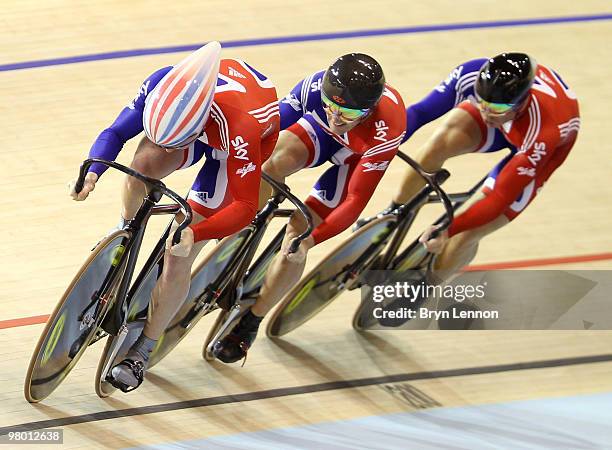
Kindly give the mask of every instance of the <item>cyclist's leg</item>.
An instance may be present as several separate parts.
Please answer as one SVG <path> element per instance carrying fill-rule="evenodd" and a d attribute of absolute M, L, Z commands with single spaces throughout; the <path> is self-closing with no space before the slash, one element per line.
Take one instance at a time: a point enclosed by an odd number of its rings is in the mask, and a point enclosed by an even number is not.
<path fill-rule="evenodd" d="M 130 165 L 131 168 L 147 176 L 158 179 L 164 178 L 176 170 L 193 165 L 203 156 L 205 145 L 197 140 L 184 150 L 168 151 L 150 141 L 147 137 L 143 137 L 139 144 L 132 161 Z M 127 176 L 122 191 L 122 217 L 128 220 L 133 218 L 141 203 L 146 194 L 146 189 L 144 184 L 133 177 Z"/>
<path fill-rule="evenodd" d="M 507 224 L 510 220 L 504 215 L 502 215 L 489 223 L 480 227 L 458 234 L 450 238 L 446 244 L 441 254 L 437 255 L 434 266 L 435 275 L 438 281 L 448 280 L 451 276 L 459 271 L 463 267 L 470 263 L 476 255 L 479 243 L 482 238 Z M 455 217 L 467 211 L 470 207 L 484 198 L 490 191 L 495 182 L 496 177 L 507 163 L 512 158 L 513 154 L 509 154 L 500 161 L 490 172 L 484 183 L 483 189 L 471 198 L 455 212 Z"/>
<path fill-rule="evenodd" d="M 234 362 L 243 358 L 254 340 L 263 317 L 299 279 L 305 267 L 305 262 L 290 262 L 283 254 L 288 248 L 292 239 L 306 230 L 306 223 L 302 216 L 296 213 L 292 217 L 287 228 L 280 253 L 271 264 L 263 284 L 261 292 L 256 302 L 227 336 L 214 345 L 214 356 L 225 362 Z M 274 153 L 263 166 L 263 171 L 278 181 L 284 182 L 285 178 L 303 168 L 318 166 L 331 159 L 342 147 L 320 128 L 311 116 L 305 116 L 280 134 Z M 321 222 L 320 214 L 307 203 L 312 213 L 315 226 Z M 261 199 L 269 198 L 269 192 L 263 187 Z M 344 192 L 344 186 L 340 186 L 338 193 Z"/>
<path fill-rule="evenodd" d="M 284 182 L 285 178 L 303 168 L 319 166 L 333 157 L 342 147 L 320 128 L 311 116 L 305 116 L 280 134 L 277 146 L 263 168 L 265 172 L 278 181 Z M 296 212 L 292 216 L 286 230 L 280 253 L 271 264 L 263 284 L 260 295 L 251 309 L 251 313 L 258 317 L 263 317 L 301 277 L 307 261 L 297 262 L 290 262 L 282 255 L 288 250 L 291 240 L 306 230 L 307 224 L 302 215 Z M 351 169 L 348 165 L 329 168 L 313 188 L 314 195 L 325 195 L 328 191 L 334 198 L 329 200 L 337 205 L 343 197 L 348 173 Z M 315 201 L 312 193 L 306 204 L 313 218 L 314 226 L 318 225 L 333 208 L 326 208 L 323 204 L 320 212 L 317 206 L 326 200 Z"/>
<path fill-rule="evenodd" d="M 317 157 L 321 157 L 319 149 L 320 145 L 319 141 L 324 138 L 321 128 L 314 128 L 313 124 L 304 117 L 286 130 L 281 131 L 273 151 L 262 167 L 263 172 L 277 181 L 284 184 L 286 177 L 306 167 L 311 167 L 313 164 L 318 165 Z M 272 194 L 272 187 L 262 180 L 260 184 L 260 208 L 264 205 L 267 200 Z"/>
<path fill-rule="evenodd" d="M 264 164 L 263 169 L 266 173 L 277 181 L 284 182 L 286 177 L 306 167 L 317 167 L 330 159 L 342 146 L 325 133 L 310 115 L 300 119 L 290 127 L 280 133 L 277 145 L 269 159 Z M 294 213 L 287 227 L 280 252 L 271 264 L 263 284 L 260 295 L 255 303 L 251 308 L 251 312 L 258 317 L 263 317 L 299 279 L 307 262 L 291 263 L 283 255 L 289 247 L 291 240 L 303 232 L 306 228 L 306 222 L 300 213 Z M 316 227 L 321 221 L 320 215 L 307 204 Z M 322 179 L 335 182 L 338 176 L 323 175 Z M 344 186 L 340 186 L 337 193 L 342 194 Z M 335 165 L 325 173 L 329 172 L 338 169 Z M 321 181 L 315 185 L 315 191 L 320 190 L 316 187 Z M 342 170 L 347 171 L 348 166 Z"/>
<path fill-rule="evenodd" d="M 228 363 L 235 362 L 245 357 L 248 350 L 252 345 L 256 337 L 261 322 L 265 314 L 269 312 L 299 280 L 303 273 L 307 261 L 293 262 L 288 260 L 285 255 L 293 238 L 302 233 L 307 227 L 306 221 L 301 214 L 295 212 L 292 216 L 287 227 L 280 252 L 276 256 L 268 269 L 259 295 L 255 303 L 232 330 L 229 334 L 215 344 L 213 350 L 213 354 L 222 361 Z M 315 227 L 323 220 L 309 207 Z"/>
<path fill-rule="evenodd" d="M 299 280 L 303 273 L 306 263 L 306 258 L 300 262 L 291 262 L 284 256 L 288 250 L 292 240 L 306 230 L 307 224 L 303 216 L 296 211 L 292 216 L 288 224 L 280 251 L 271 264 L 266 274 L 260 293 L 255 303 L 251 309 L 252 313 L 259 317 L 265 316 Z M 308 204 L 307 207 L 313 219 L 313 225 L 317 226 L 322 220 L 314 210 Z"/>
<path fill-rule="evenodd" d="M 251 309 L 254 314 L 262 317 L 270 311 L 282 298 L 301 278 L 306 262 L 291 262 L 284 255 L 293 239 L 306 230 L 306 222 L 302 215 L 296 212 L 292 216 L 283 241 L 281 252 L 277 256 L 269 269 L 263 284 L 260 295 Z M 305 203 L 312 216 L 315 227 L 328 217 L 344 200 L 347 194 L 348 183 L 357 164 L 354 162 L 350 164 L 333 165 L 325 171 L 317 181 Z"/>
<path fill-rule="evenodd" d="M 207 241 L 196 242 L 187 257 L 177 257 L 165 252 L 163 270 L 151 295 L 149 315 L 143 332 L 128 352 L 125 359 L 111 370 L 114 380 L 126 386 L 134 388 L 141 383 L 146 369 L 149 357 L 157 341 L 186 298 L 189 290 L 191 271 L 191 267 L 196 257 Z M 227 180 L 226 165 L 223 158 L 217 159 L 221 154 L 217 153 L 213 156 L 214 149 L 208 147 L 203 150 L 207 157 L 206 162 L 198 174 L 189 194 L 189 202 L 194 213 L 192 223 L 196 224 L 231 202 L 231 196 L 227 188 Z"/>
<path fill-rule="evenodd" d="M 445 281 L 471 262 L 477 254 L 479 243 L 481 239 L 508 224 L 511 221 L 504 214 L 483 226 L 460 233 L 450 238 L 444 247 L 443 251 L 436 257 L 434 265 L 434 273 L 438 281 Z"/>
<path fill-rule="evenodd" d="M 164 255 L 163 270 L 151 295 L 149 314 L 143 333 L 146 337 L 152 340 L 157 340 L 161 335 L 182 301 L 187 295 L 189 287 L 191 266 L 207 241 L 195 242 L 190 254 L 186 257 L 173 256 L 168 251 Z M 178 169 L 188 167 L 198 162 L 207 153 L 207 160 L 198 174 L 194 186 L 198 186 L 202 181 L 211 178 L 215 181 L 219 172 L 220 164 L 211 157 L 212 148 L 197 141 L 186 150 L 181 164 Z M 193 215 L 192 224 L 196 224 L 203 220 L 205 216 L 210 215 L 210 211 L 201 211 L 199 215 L 197 205 L 192 204 Z"/>

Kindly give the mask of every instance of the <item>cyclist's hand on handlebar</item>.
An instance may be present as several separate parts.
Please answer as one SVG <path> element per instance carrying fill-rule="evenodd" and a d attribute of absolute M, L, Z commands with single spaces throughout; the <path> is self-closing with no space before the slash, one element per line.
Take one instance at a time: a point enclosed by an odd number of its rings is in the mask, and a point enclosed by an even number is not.
<path fill-rule="evenodd" d="M 78 180 L 75 179 L 68 183 L 69 193 L 73 200 L 79 201 L 83 201 L 88 197 L 89 193 L 95 189 L 95 185 L 98 179 L 98 175 L 94 172 L 88 172 L 85 178 L 83 186 L 81 191 L 77 194 L 75 187 Z"/>
<path fill-rule="evenodd" d="M 181 239 L 179 243 L 175 245 L 172 244 L 173 237 L 175 232 L 178 227 L 178 225 L 175 221 L 170 231 L 169 236 L 166 241 L 166 249 L 169 250 L 170 254 L 174 256 L 182 257 L 186 257 L 189 255 L 194 244 L 194 235 L 193 230 L 189 227 L 185 228 L 181 233 Z"/>
<path fill-rule="evenodd" d="M 307 238 L 303 240 L 295 253 L 289 253 L 289 247 L 285 248 L 283 253 L 287 260 L 292 263 L 301 263 L 305 261 L 308 250 L 314 246 L 315 242 L 311 235 L 307 237 Z"/>
<path fill-rule="evenodd" d="M 424 246 L 426 250 L 432 253 L 437 254 L 441 253 L 445 245 L 449 238 L 447 230 L 441 232 L 434 238 L 431 237 L 434 231 L 439 229 L 441 225 L 430 225 L 421 236 L 419 240 Z"/>

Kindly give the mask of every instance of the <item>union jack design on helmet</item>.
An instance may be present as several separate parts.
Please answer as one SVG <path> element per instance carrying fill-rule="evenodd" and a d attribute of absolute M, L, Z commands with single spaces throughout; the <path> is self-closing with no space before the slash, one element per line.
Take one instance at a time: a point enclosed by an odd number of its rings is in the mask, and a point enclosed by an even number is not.
<path fill-rule="evenodd" d="M 160 81 L 146 98 L 143 116 L 143 125 L 146 136 L 157 145 L 168 148 L 177 148 L 184 147 L 195 141 L 200 134 L 208 118 L 213 100 L 219 68 L 221 47 L 219 43 L 215 41 L 207 44 L 191 54 L 171 69 Z"/>

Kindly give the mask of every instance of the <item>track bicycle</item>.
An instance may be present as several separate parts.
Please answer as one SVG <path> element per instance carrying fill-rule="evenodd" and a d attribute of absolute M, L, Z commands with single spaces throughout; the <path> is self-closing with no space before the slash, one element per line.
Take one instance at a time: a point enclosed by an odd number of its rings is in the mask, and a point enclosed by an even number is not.
<path fill-rule="evenodd" d="M 87 348 L 107 335 L 117 333 L 123 325 L 126 311 L 134 292 L 138 288 L 143 273 L 147 273 L 164 252 L 165 242 L 170 232 L 170 224 L 155 247 L 135 282 L 130 286 L 147 223 L 151 215 L 168 214 L 174 216 L 181 212 L 183 219 L 172 238 L 175 244 L 179 242 L 181 231 L 190 224 L 192 217 L 191 208 L 183 198 L 166 187 L 163 182 L 143 175 L 116 162 L 93 158 L 82 162 L 75 190 L 80 193 L 88 169 L 95 162 L 123 172 L 143 182 L 148 187 L 148 192 L 134 218 L 123 229 L 117 230 L 102 239 L 95 247 L 70 284 L 47 321 L 36 346 L 27 371 L 24 388 L 25 397 L 30 402 L 39 402 L 54 391 L 74 367 Z M 167 205 L 158 205 L 164 195 L 176 203 Z"/>
<path fill-rule="evenodd" d="M 486 178 L 482 179 L 467 192 L 448 194 L 439 186 L 451 175 L 445 168 L 435 173 L 428 173 L 407 155 L 400 151 L 397 156 L 409 165 L 426 181 L 426 185 L 408 202 L 392 210 L 386 210 L 361 225 L 356 231 L 310 271 L 285 297 L 274 311 L 266 328 L 267 336 L 273 338 L 282 336 L 302 325 L 326 307 L 345 290 L 352 290 L 369 283 L 366 275 L 375 270 L 393 274 L 403 281 L 419 282 L 427 279 L 431 272 L 432 254 L 426 251 L 417 238 L 399 253 L 400 247 L 420 210 L 426 204 L 442 204 L 445 211 L 434 223 L 439 226 L 433 237 L 448 227 L 452 221 L 454 212 L 478 191 Z M 376 325 L 366 302 L 362 302 L 353 316 L 353 327 L 359 331 Z M 385 324 L 391 326 L 398 325 L 392 321 Z"/>
<path fill-rule="evenodd" d="M 203 357 L 207 360 L 213 360 L 212 347 L 215 342 L 225 336 L 255 301 L 262 285 L 267 268 L 281 248 L 286 226 L 277 233 L 253 263 L 253 259 L 271 220 L 278 217 L 288 218 L 297 210 L 307 220 L 307 229 L 291 241 L 289 252 L 295 252 L 303 240 L 309 236 L 313 229 L 312 218 L 306 206 L 292 194 L 287 186 L 274 180 L 262 172 L 262 179 L 273 187 L 274 193 L 250 224 L 238 233 L 222 239 L 197 267 L 192 271 L 190 288 L 187 297 L 167 326 L 150 355 L 148 370 L 164 358 L 194 327 L 201 318 L 215 310 L 220 311 L 204 342 Z M 163 257 L 146 272 L 141 273 L 142 277 L 129 300 L 126 322 L 119 332 L 108 337 L 104 350 L 99 362 L 95 380 L 96 393 L 101 397 L 108 397 L 117 389 L 112 383 L 110 372 L 114 366 L 124 359 L 129 349 L 141 333 L 146 323 L 150 295 L 163 268 Z M 297 209 L 281 209 L 280 205 L 287 198 Z M 120 386 L 121 391 L 128 392 L 134 388 Z"/>

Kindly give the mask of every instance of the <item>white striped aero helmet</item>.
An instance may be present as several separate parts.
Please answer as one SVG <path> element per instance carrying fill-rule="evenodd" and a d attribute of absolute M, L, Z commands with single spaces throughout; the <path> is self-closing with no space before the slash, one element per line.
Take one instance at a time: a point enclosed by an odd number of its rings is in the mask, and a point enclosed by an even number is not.
<path fill-rule="evenodd" d="M 172 68 L 160 81 L 146 98 L 143 116 L 143 125 L 146 136 L 154 143 L 165 148 L 183 148 L 195 141 L 202 131 L 209 116 L 211 106 L 213 99 L 219 70 L 221 46 L 218 42 L 213 41 L 198 49 Z"/>

